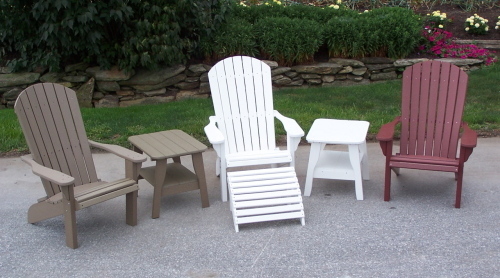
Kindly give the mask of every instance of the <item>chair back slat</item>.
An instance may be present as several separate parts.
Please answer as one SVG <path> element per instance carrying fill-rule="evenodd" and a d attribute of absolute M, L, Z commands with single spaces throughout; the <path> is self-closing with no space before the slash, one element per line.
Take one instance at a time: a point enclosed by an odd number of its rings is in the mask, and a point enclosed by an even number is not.
<path fill-rule="evenodd" d="M 431 63 L 430 66 L 430 73 L 429 96 L 428 107 L 427 124 L 427 128 L 425 134 L 427 138 L 434 138 L 435 134 L 436 123 L 437 103 L 436 99 L 438 99 L 439 91 L 439 75 L 433 74 L 431 73 L 435 72 L 439 72 L 440 63 Z M 434 145 L 434 141 L 429 140 L 425 145 L 424 153 L 432 153 Z"/>
<path fill-rule="evenodd" d="M 254 79 L 253 68 L 252 64 L 253 60 L 248 57 L 242 57 L 242 61 L 244 76 L 244 80 L 246 88 L 246 98 L 248 107 L 249 129 L 250 137 L 246 137 L 251 140 L 252 150 L 260 150 L 262 138 L 258 132 L 251 132 L 259 129 L 260 124 L 259 121 L 259 116 L 257 112 L 259 108 L 257 104 L 257 99 L 255 96 L 256 88 L 260 88 L 262 84 L 255 84 Z M 266 148 L 265 145 L 264 143 L 264 148 Z"/>
<path fill-rule="evenodd" d="M 270 67 L 266 64 L 259 60 L 251 58 L 253 59 L 254 68 L 260 69 L 260 74 L 259 78 L 255 78 L 256 82 L 262 83 L 262 88 L 259 88 L 259 91 L 262 90 L 262 94 L 261 98 L 263 101 L 263 107 L 265 107 L 265 117 L 266 136 L 261 140 L 267 140 L 267 149 L 271 150 L 275 148 L 275 125 L 273 99 L 273 97 L 271 71 Z"/>
<path fill-rule="evenodd" d="M 43 145 L 43 141 L 41 135 L 40 128 L 34 121 L 36 118 L 33 110 L 40 110 L 36 108 L 37 102 L 35 101 L 32 107 L 26 94 L 20 94 L 17 100 L 16 99 L 15 109 L 29 149 L 35 161 L 44 165 L 50 165 L 49 155 Z M 48 197 L 52 196 L 60 192 L 60 188 L 46 180 L 41 180 Z M 29 88 L 25 90 L 30 90 L 33 88 Z"/>
<path fill-rule="evenodd" d="M 235 134 L 242 143 L 243 144 L 239 144 L 242 148 L 242 150 L 251 150 L 252 148 L 251 132 L 250 127 L 249 115 L 248 102 L 247 95 L 252 92 L 253 84 L 247 84 L 245 81 L 245 75 L 243 63 L 232 63 L 233 68 L 234 72 L 234 78 L 236 86 L 237 102 L 236 108 L 238 116 L 234 117 L 235 123 L 233 124 L 240 126 L 240 131 Z"/>
<path fill-rule="evenodd" d="M 411 86 L 413 82 L 412 77 L 413 67 L 409 67 L 405 72 L 403 76 L 402 85 L 402 94 L 401 99 L 402 97 L 401 116 L 401 124 L 400 147 L 400 153 L 404 154 L 408 153 L 409 137 L 409 128 L 410 112 L 411 94 L 406 92 L 411 92 L 413 91 Z"/>
<path fill-rule="evenodd" d="M 209 75 L 210 85 L 214 107 L 219 129 L 224 133 L 227 141 L 226 153 L 261 150 L 275 149 L 274 120 L 271 75 L 269 66 L 254 58 L 242 56 L 235 56 L 220 61 L 210 70 Z"/>
<path fill-rule="evenodd" d="M 408 155 L 419 155 L 455 158 L 457 150 L 460 129 L 467 87 L 468 77 L 466 73 L 456 66 L 449 63 L 436 61 L 427 61 L 410 66 L 403 74 L 402 110 L 401 139 L 401 146 L 400 153 Z"/>
<path fill-rule="evenodd" d="M 422 74 L 421 74 L 419 106 L 418 117 L 418 124 L 416 137 L 416 153 L 424 153 L 426 142 L 427 127 L 429 114 L 429 96 L 431 80 L 431 69 L 430 64 L 422 64 L 421 66 Z"/>
<path fill-rule="evenodd" d="M 75 185 L 83 184 L 97 181 L 96 171 L 91 154 L 75 92 L 58 84 L 42 83 L 31 86 L 22 92 L 16 102 L 15 109 L 30 150 L 35 161 L 45 166 L 62 172 L 75 178 Z M 43 181 L 48 196 L 52 196 L 60 191 L 57 185 Z"/>
<path fill-rule="evenodd" d="M 458 141 L 460 133 L 462 122 L 462 118 L 464 109 L 467 90 L 468 76 L 465 72 L 460 70 L 458 73 L 458 78 L 457 95 L 455 105 L 450 141 L 451 143 L 449 147 L 448 153 L 448 157 L 452 157 L 455 156 L 458 148 Z"/>
<path fill-rule="evenodd" d="M 222 133 L 226 135 L 226 148 L 230 151 L 234 151 L 236 147 L 234 136 L 234 130 L 232 122 L 232 118 L 228 116 L 231 115 L 231 110 L 230 99 L 224 96 L 229 95 L 229 86 L 231 86 L 226 80 L 226 70 L 224 64 L 217 65 L 219 66 L 214 66 L 209 72 L 210 88 L 212 93 L 211 94 L 217 121 L 218 128 L 220 129 Z M 233 88 L 234 91 L 234 85 Z"/>

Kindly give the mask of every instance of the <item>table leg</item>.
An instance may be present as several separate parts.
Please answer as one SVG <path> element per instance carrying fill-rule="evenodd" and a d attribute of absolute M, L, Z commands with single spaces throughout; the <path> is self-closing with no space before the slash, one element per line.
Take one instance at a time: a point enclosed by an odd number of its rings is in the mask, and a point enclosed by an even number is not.
<path fill-rule="evenodd" d="M 154 186 L 153 203 L 152 214 L 152 218 L 158 218 L 160 214 L 160 209 L 162 193 L 162 190 L 166 174 L 167 160 L 167 159 L 156 160 L 155 173 L 155 178 L 153 186 Z"/>
<path fill-rule="evenodd" d="M 307 172 L 306 176 L 306 180 L 304 190 L 304 196 L 310 196 L 311 194 L 312 188 L 312 184 L 314 172 L 315 167 L 317 163 L 322 149 L 325 145 L 326 144 L 318 143 L 312 143 L 311 146 Z"/>
<path fill-rule="evenodd" d="M 136 182 L 139 182 L 137 181 L 144 178 L 139 174 L 140 167 L 141 168 L 142 166 L 142 162 L 141 165 L 137 170 L 137 173 L 131 172 L 131 175 L 135 177 Z M 131 147 L 133 147 L 132 150 L 138 153 L 139 153 L 143 154 L 144 152 L 140 149 L 134 145 Z M 128 168 L 133 166 L 127 166 L 127 163 L 126 166 L 126 174 L 128 178 L 127 169 L 130 169 L 134 170 L 132 168 Z"/>
<path fill-rule="evenodd" d="M 355 186 L 356 196 L 357 200 L 362 200 L 364 199 L 363 194 L 362 182 L 361 171 L 360 150 L 360 145 L 350 145 L 348 146 L 349 150 L 349 155 L 351 164 L 354 174 Z"/>
<path fill-rule="evenodd" d="M 198 153 L 192 154 L 192 159 L 195 172 L 196 176 L 198 177 L 198 181 L 199 185 L 202 204 L 202 208 L 209 207 L 209 202 L 208 193 L 204 168 L 202 153 L 200 152 Z"/>

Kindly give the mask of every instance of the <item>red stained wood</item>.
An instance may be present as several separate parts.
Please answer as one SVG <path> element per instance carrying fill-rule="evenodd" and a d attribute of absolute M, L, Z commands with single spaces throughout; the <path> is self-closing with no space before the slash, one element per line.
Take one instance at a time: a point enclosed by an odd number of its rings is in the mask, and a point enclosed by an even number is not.
<path fill-rule="evenodd" d="M 403 72 L 402 88 L 400 153 L 392 154 L 392 141 L 386 137 L 394 132 L 388 129 L 394 129 L 395 122 L 383 126 L 377 137 L 381 142 L 381 146 L 386 159 L 386 177 L 384 198 L 387 202 L 390 198 L 390 169 L 406 168 L 438 171 L 455 172 L 457 177 L 457 189 L 456 208 L 460 207 L 460 199 L 463 170 L 463 164 L 471 153 L 477 142 L 477 134 L 468 128 L 462 120 L 468 81 L 468 75 L 458 67 L 449 63 L 436 61 L 425 61 L 408 68 Z M 464 132 L 464 139 L 461 144 L 460 151 L 462 158 L 456 156 L 462 128 Z"/>

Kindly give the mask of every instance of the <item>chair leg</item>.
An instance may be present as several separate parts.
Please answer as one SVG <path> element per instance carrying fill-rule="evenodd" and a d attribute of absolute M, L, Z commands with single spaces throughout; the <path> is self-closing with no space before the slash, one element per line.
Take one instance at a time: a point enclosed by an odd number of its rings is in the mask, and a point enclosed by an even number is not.
<path fill-rule="evenodd" d="M 455 208 L 460 208 L 461 204 L 462 183 L 463 177 L 463 168 L 459 168 L 459 172 L 457 173 L 456 174 L 457 185 L 456 194 Z"/>
<path fill-rule="evenodd" d="M 223 202 L 226 202 L 228 199 L 228 194 L 227 175 L 227 169 L 225 166 L 221 165 L 223 167 L 219 168 L 221 169 L 220 177 L 221 189 L 221 198 Z"/>
<path fill-rule="evenodd" d="M 220 176 L 221 170 L 221 161 L 220 157 L 217 157 L 216 162 L 216 167 L 215 165 L 216 172 L 216 176 Z"/>
<path fill-rule="evenodd" d="M 131 226 L 136 226 L 137 224 L 137 200 L 138 192 L 137 190 L 126 194 L 126 223 Z"/>
<path fill-rule="evenodd" d="M 385 171 L 385 182 L 384 197 L 384 201 L 389 201 L 390 199 L 391 180 L 391 169 L 387 164 Z"/>
<path fill-rule="evenodd" d="M 67 246 L 73 249 L 78 248 L 76 225 L 75 202 L 73 189 L 70 184 L 70 186 L 61 186 L 61 190 L 63 193 L 63 198 L 64 220 L 66 243 Z"/>

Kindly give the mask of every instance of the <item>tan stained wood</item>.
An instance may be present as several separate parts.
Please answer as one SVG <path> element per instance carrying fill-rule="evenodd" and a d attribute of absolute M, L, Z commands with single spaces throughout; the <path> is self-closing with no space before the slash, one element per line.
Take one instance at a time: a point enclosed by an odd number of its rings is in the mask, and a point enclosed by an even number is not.
<path fill-rule="evenodd" d="M 134 146 L 134 150 L 141 151 L 150 156 L 152 160 L 157 162 L 155 166 L 147 167 L 140 169 L 139 173 L 141 177 L 145 179 L 154 187 L 152 211 L 152 218 L 158 218 L 160 214 L 160 207 L 161 197 L 199 189 L 203 208 L 209 206 L 209 202 L 203 163 L 202 154 L 208 147 L 181 130 L 167 130 L 153 133 L 137 135 L 129 137 L 129 141 Z M 195 173 L 193 173 L 181 164 L 180 157 L 191 154 Z M 169 158 L 173 159 L 175 163 L 166 163 Z"/>
<path fill-rule="evenodd" d="M 153 133 L 131 136 L 128 140 L 136 147 L 144 152 L 154 160 L 176 157 L 204 151 L 208 148 L 206 146 L 181 130 L 169 130 Z"/>
<path fill-rule="evenodd" d="M 67 246 L 71 248 L 78 248 L 75 211 L 119 196 L 126 195 L 126 222 L 130 225 L 137 225 L 137 195 L 138 187 L 136 181 L 137 175 L 141 162 L 127 163 L 127 178 L 108 183 L 99 180 L 97 174 L 76 96 L 74 91 L 61 85 L 52 83 L 40 83 L 29 87 L 20 94 L 15 104 L 15 111 L 17 115 L 31 153 L 31 157 L 23 157 L 23 161 L 33 166 L 33 172 L 40 176 L 46 193 L 46 197 L 40 198 L 38 202 L 31 206 L 28 212 L 28 222 L 33 223 L 64 214 L 66 241 Z M 59 176 L 68 177 L 62 180 Z"/>

